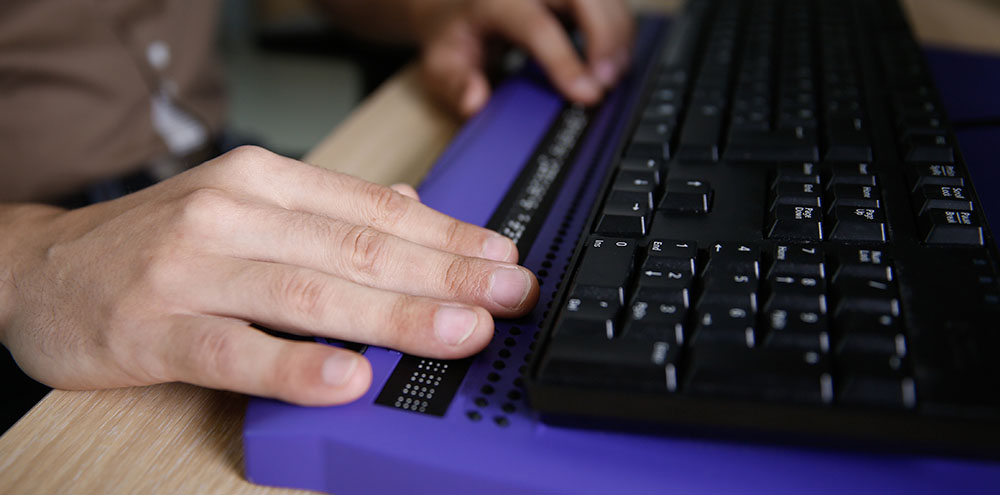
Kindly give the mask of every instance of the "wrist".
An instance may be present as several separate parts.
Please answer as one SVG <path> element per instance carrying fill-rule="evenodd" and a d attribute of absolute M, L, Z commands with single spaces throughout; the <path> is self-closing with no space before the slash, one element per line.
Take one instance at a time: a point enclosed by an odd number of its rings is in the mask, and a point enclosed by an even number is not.
<path fill-rule="evenodd" d="M 31 257 L 44 256 L 44 248 L 43 233 L 47 231 L 47 227 L 53 219 L 67 210 L 40 204 L 0 204 L 0 342 L 6 342 L 6 331 L 10 327 L 16 311 L 19 306 L 18 281 L 22 278 L 21 271 L 31 264 Z"/>

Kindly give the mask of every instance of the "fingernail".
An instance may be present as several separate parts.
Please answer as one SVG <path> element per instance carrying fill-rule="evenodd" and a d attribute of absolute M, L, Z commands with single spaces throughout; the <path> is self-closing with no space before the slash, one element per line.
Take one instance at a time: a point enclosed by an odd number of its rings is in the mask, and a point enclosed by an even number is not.
<path fill-rule="evenodd" d="M 600 81 L 605 87 L 609 87 L 614 84 L 619 70 L 618 65 L 613 61 L 609 59 L 603 59 L 597 63 L 594 69 L 594 74 L 598 81 Z"/>
<path fill-rule="evenodd" d="M 465 308 L 454 306 L 441 306 L 434 315 L 434 326 L 435 332 L 439 340 L 448 345 L 452 346 L 456 346 L 464 342 L 473 332 L 478 321 L 478 317 L 475 312 Z"/>
<path fill-rule="evenodd" d="M 588 76 L 580 76 L 571 84 L 571 92 L 575 94 L 578 97 L 589 100 L 593 100 L 599 98 L 601 93 L 601 89 L 596 81 L 592 78 Z"/>
<path fill-rule="evenodd" d="M 505 237 L 498 234 L 492 236 L 485 241 L 482 250 L 482 254 L 484 258 L 496 261 L 504 262 L 513 261 L 508 259 L 515 246 L 512 241 Z"/>
<path fill-rule="evenodd" d="M 498 304 L 507 308 L 514 309 L 518 308 L 524 302 L 528 295 L 530 284 L 528 277 L 523 271 L 515 268 L 508 268 L 504 267 L 496 270 L 491 277 L 491 284 L 490 295 L 493 301 Z"/>
<path fill-rule="evenodd" d="M 479 111 L 485 103 L 488 96 L 483 90 L 482 86 L 478 84 L 468 84 L 462 97 L 461 108 L 462 113 L 466 115 L 471 115 Z"/>
<path fill-rule="evenodd" d="M 323 363 L 321 370 L 321 374 L 324 382 L 329 385 L 334 386 L 341 386 L 347 383 L 353 374 L 357 366 L 358 358 L 344 352 L 338 352 L 328 357 Z"/>

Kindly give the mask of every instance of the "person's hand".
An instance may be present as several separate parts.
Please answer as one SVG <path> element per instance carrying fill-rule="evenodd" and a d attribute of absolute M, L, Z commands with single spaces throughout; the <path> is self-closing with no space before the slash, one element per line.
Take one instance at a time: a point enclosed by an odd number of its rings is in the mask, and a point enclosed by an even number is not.
<path fill-rule="evenodd" d="M 360 354 L 321 344 L 280 339 L 249 327 L 250 322 L 291 333 L 347 339 L 437 358 L 461 358 L 481 350 L 493 337 L 492 315 L 510 317 L 524 313 L 537 302 L 538 285 L 531 272 L 515 264 L 518 257 L 514 243 L 497 233 L 452 219 L 419 203 L 410 187 L 390 189 L 274 155 L 258 148 L 240 148 L 158 185 L 120 199 L 72 211 L 56 211 L 35 220 L 10 277 L 0 318 L 3 342 L 30 376 L 59 389 L 91 389 L 180 381 L 312 405 L 342 403 L 359 397 L 370 385 L 371 367 Z"/>
<path fill-rule="evenodd" d="M 539 62 L 555 85 L 565 96 L 578 103 L 593 104 L 600 99 L 604 91 L 616 82 L 628 65 L 634 27 L 632 18 L 623 0 L 460 0 L 444 2 L 448 6 L 439 10 L 428 9 L 428 14 L 424 16 L 422 70 L 427 86 L 433 94 L 463 116 L 470 116 L 482 108 L 488 99 L 490 88 L 483 71 L 486 40 L 495 36 L 506 38 L 523 48 Z M 581 60 L 572 45 L 569 37 L 553 11 L 569 14 L 578 24 L 584 36 L 586 60 Z"/>

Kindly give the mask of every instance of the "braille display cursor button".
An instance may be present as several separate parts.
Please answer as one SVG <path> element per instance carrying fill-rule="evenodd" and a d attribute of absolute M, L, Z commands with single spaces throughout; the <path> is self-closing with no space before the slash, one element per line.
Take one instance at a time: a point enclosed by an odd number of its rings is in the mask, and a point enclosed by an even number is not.
<path fill-rule="evenodd" d="M 769 238 L 780 239 L 812 241 L 819 241 L 823 239 L 822 214 L 820 208 L 803 206 L 787 205 L 779 205 L 772 211 L 767 233 Z"/>
<path fill-rule="evenodd" d="M 706 213 L 710 210 L 713 193 L 709 183 L 701 180 L 667 180 L 665 188 L 665 194 L 659 208 L 665 211 L 683 213 Z"/>

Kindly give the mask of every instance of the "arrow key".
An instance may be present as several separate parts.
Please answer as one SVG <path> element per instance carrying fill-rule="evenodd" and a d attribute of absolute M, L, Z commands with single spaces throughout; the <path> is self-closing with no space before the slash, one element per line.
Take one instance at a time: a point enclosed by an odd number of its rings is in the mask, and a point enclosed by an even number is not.
<path fill-rule="evenodd" d="M 671 212 L 684 213 L 708 213 L 711 207 L 713 195 L 713 190 L 708 182 L 699 180 L 667 180 L 663 199 L 660 203 L 659 209 Z"/>
<path fill-rule="evenodd" d="M 651 257 L 646 259 L 640 270 L 638 284 L 640 288 L 647 287 L 668 288 L 672 289 L 677 288 L 687 288 L 692 285 L 693 275 L 689 267 L 677 261 L 684 261 L 668 258 L 655 258 Z"/>

